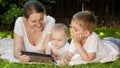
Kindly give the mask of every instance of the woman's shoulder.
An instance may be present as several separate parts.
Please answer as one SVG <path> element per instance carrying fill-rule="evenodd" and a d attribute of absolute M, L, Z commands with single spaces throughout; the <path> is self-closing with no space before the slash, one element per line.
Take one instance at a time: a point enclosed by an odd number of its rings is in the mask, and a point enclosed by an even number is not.
<path fill-rule="evenodd" d="M 22 24 L 23 20 L 22 18 L 24 17 L 18 17 L 16 20 L 16 24 Z"/>
<path fill-rule="evenodd" d="M 46 23 L 52 22 L 50 23 L 55 23 L 55 19 L 51 16 L 47 15 L 46 18 Z"/>
<path fill-rule="evenodd" d="M 55 22 L 55 20 L 52 16 L 48 15 L 46 17 L 47 20 L 54 20 Z"/>
<path fill-rule="evenodd" d="M 15 20 L 17 21 L 21 21 L 23 17 L 19 17 Z"/>
<path fill-rule="evenodd" d="M 51 16 L 47 15 L 49 16 L 46 16 L 45 29 L 44 31 L 48 33 L 46 34 L 50 34 L 51 32 L 52 27 L 55 25 L 55 19 Z"/>

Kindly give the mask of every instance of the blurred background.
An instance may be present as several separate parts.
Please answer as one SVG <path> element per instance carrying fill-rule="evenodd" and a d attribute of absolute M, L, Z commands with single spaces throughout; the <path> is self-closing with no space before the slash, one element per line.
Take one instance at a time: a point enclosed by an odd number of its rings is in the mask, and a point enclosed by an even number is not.
<path fill-rule="evenodd" d="M 98 27 L 120 27 L 120 0 L 37 0 L 42 3 L 45 7 L 47 11 L 47 15 L 51 15 L 52 16 L 56 19 L 56 23 L 65 23 L 68 27 L 71 21 L 71 19 L 73 15 L 74 14 L 80 11 L 89 10 L 93 12 L 94 12 L 94 13 L 98 19 Z M 23 6 L 28 0 L 0 0 L 0 31 L 9 30 L 13 30 L 15 21 L 18 18 L 16 17 L 22 16 Z"/>

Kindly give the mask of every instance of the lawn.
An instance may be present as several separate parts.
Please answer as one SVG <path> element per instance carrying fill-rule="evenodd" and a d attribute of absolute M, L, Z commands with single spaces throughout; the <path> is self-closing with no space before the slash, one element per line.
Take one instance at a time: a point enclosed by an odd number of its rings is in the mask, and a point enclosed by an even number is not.
<path fill-rule="evenodd" d="M 118 58 L 118 60 L 112 62 L 102 63 L 94 63 L 84 64 L 72 66 L 64 66 L 66 67 L 62 66 L 57 66 L 54 64 L 29 64 L 17 63 L 9 62 L 6 60 L 4 60 L 0 59 L 0 68 L 120 68 L 120 58 Z M 120 29 L 118 28 L 110 28 L 100 27 L 102 28 L 98 28 L 94 31 L 97 33 L 98 33 L 101 38 L 108 37 L 112 37 L 119 38 L 120 40 Z M 0 36 L 5 37 L 6 37 L 7 34 L 9 34 L 9 31 L 4 31 L 6 32 L 0 32 Z M 69 37 L 70 39 L 70 34 Z"/>

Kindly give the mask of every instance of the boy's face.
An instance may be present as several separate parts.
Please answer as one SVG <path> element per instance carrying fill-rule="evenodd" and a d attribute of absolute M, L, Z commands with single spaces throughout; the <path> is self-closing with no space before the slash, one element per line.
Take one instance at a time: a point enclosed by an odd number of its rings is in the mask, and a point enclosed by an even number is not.
<path fill-rule="evenodd" d="M 80 23 L 82 23 L 82 21 L 77 21 L 77 20 L 75 20 L 71 22 L 70 26 L 71 26 L 70 33 L 72 38 L 74 38 L 75 36 L 81 35 L 84 36 L 85 35 L 85 30 L 79 25 Z M 79 24 L 78 23 L 79 23 Z"/>
<path fill-rule="evenodd" d="M 54 47 L 58 49 L 64 46 L 67 39 L 66 35 L 64 31 L 53 31 L 52 34 L 52 43 Z"/>

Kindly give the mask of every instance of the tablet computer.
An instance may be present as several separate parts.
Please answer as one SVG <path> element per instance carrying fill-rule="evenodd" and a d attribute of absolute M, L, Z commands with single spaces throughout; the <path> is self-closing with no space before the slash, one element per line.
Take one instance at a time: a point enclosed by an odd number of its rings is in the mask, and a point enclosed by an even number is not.
<path fill-rule="evenodd" d="M 30 62 L 34 62 L 47 63 L 56 63 L 56 62 L 51 55 L 38 53 L 34 52 L 22 51 L 21 52 L 21 53 L 26 55 L 30 56 L 30 60 L 31 58 Z"/>

